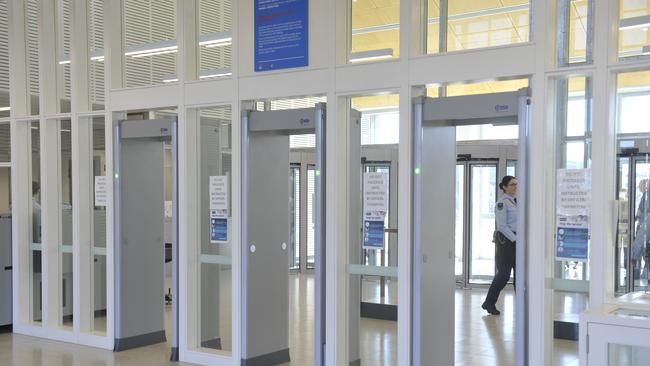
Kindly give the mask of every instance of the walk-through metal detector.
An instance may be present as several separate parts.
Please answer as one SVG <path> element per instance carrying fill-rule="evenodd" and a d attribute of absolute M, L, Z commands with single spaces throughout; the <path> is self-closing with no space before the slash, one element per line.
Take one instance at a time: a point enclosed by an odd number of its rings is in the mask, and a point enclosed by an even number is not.
<path fill-rule="evenodd" d="M 455 228 L 454 210 L 455 198 L 456 126 L 484 124 L 503 125 L 519 125 L 518 160 L 517 164 L 519 221 L 517 231 L 515 319 L 516 349 L 516 366 L 526 365 L 527 335 L 526 255 L 527 147 L 529 142 L 530 100 L 528 87 L 515 92 L 439 98 L 418 97 L 414 100 L 413 177 L 413 251 L 412 294 L 413 366 L 423 366 L 435 364 L 454 365 L 454 334 L 455 308 L 454 304 L 455 292 L 454 259 Z"/>
<path fill-rule="evenodd" d="M 171 360 L 178 360 L 178 226 L 177 121 L 171 118 L 152 120 L 127 120 L 118 122 L 114 130 L 115 147 L 114 151 L 115 179 L 114 185 L 115 269 L 115 352 L 166 341 L 165 331 L 164 278 L 165 252 L 164 221 L 165 186 L 164 179 L 164 142 L 172 142 L 172 202 L 172 317 L 173 331 Z"/>
<path fill-rule="evenodd" d="M 272 111 L 247 111 L 242 114 L 242 244 L 242 281 L 245 286 L 242 292 L 242 366 L 272 365 L 290 362 L 288 318 L 288 246 L 290 234 L 289 209 L 289 136 L 296 134 L 315 134 L 315 194 L 314 201 L 315 261 L 315 300 L 314 365 L 323 366 L 325 337 L 325 190 L 324 183 L 326 170 L 325 157 L 325 103 L 319 103 L 313 108 Z"/>

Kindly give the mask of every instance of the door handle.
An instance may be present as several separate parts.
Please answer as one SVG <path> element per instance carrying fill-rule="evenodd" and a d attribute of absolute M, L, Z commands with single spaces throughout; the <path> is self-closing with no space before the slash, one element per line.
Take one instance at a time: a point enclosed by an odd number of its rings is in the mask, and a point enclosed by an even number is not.
<path fill-rule="evenodd" d="M 5 271 L 9 271 L 13 269 L 12 266 L 5 266 L 4 269 Z"/>

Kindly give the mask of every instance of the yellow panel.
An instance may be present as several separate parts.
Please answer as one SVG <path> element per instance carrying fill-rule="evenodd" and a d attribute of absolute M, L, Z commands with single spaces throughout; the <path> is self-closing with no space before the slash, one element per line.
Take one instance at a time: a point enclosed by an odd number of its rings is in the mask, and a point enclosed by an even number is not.
<path fill-rule="evenodd" d="M 570 63 L 577 62 L 581 62 L 585 61 L 586 53 L 587 22 L 588 2 L 587 0 L 572 1 L 570 10 L 569 45 L 569 51 Z"/>
<path fill-rule="evenodd" d="M 352 108 L 359 109 L 384 108 L 387 107 L 399 107 L 399 94 L 387 94 L 385 95 L 369 96 L 357 97 L 351 98 Z"/>
<path fill-rule="evenodd" d="M 569 79 L 568 80 L 568 85 L 569 93 L 584 93 L 585 89 L 586 77 L 574 77 Z"/>
<path fill-rule="evenodd" d="M 391 30 L 387 31 L 377 32 L 357 35 L 352 38 L 352 52 L 358 52 L 363 51 L 389 48 L 393 50 L 393 57 L 399 57 L 399 30 Z"/>
<path fill-rule="evenodd" d="M 650 88 L 650 71 L 638 71 L 640 72 L 623 73 L 618 75 L 617 80 L 617 85 L 618 89 L 637 88 Z"/>

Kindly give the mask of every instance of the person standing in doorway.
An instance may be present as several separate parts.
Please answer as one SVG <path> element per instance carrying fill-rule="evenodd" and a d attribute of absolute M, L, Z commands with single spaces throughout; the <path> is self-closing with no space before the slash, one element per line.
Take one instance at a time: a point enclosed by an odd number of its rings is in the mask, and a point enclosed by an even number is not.
<path fill-rule="evenodd" d="M 482 309 L 493 315 L 499 315 L 500 311 L 495 307 L 500 293 L 506 285 L 510 277 L 511 271 L 514 271 L 516 262 L 516 241 L 517 219 L 517 201 L 516 197 L 517 189 L 517 179 L 513 176 L 504 176 L 498 187 L 505 193 L 497 202 L 496 207 L 496 230 L 494 234 L 494 240 L 496 248 L 496 253 L 495 257 L 496 265 L 496 273 L 491 284 L 485 300 L 482 305 Z"/>

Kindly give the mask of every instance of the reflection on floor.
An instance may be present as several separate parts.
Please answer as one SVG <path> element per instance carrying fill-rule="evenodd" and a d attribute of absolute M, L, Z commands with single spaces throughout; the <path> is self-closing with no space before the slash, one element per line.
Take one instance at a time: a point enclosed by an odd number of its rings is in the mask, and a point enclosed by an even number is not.
<path fill-rule="evenodd" d="M 456 365 L 476 366 L 513 365 L 514 353 L 514 293 L 506 289 L 497 306 L 502 312 L 501 316 L 488 316 L 480 307 L 486 293 L 486 289 L 457 289 L 455 297 L 456 303 Z M 186 364 L 169 362 L 170 344 L 164 343 L 119 353 L 11 334 L 0 334 L 0 365 L 25 366 L 54 364 L 63 366 L 91 364 L 95 366 L 180 365 Z M 292 362 L 283 365 L 304 366 L 313 364 L 313 339 L 314 283 L 312 275 L 293 275 L 289 276 L 290 346 Z M 377 365 L 396 366 L 397 322 L 368 319 L 361 319 L 360 340 L 362 365 Z M 555 340 L 554 345 L 554 366 L 578 366 L 576 342 Z M 171 340 L 170 309 L 167 305 L 167 321 L 168 339 Z M 397 280 L 390 284 L 396 286 Z"/>

